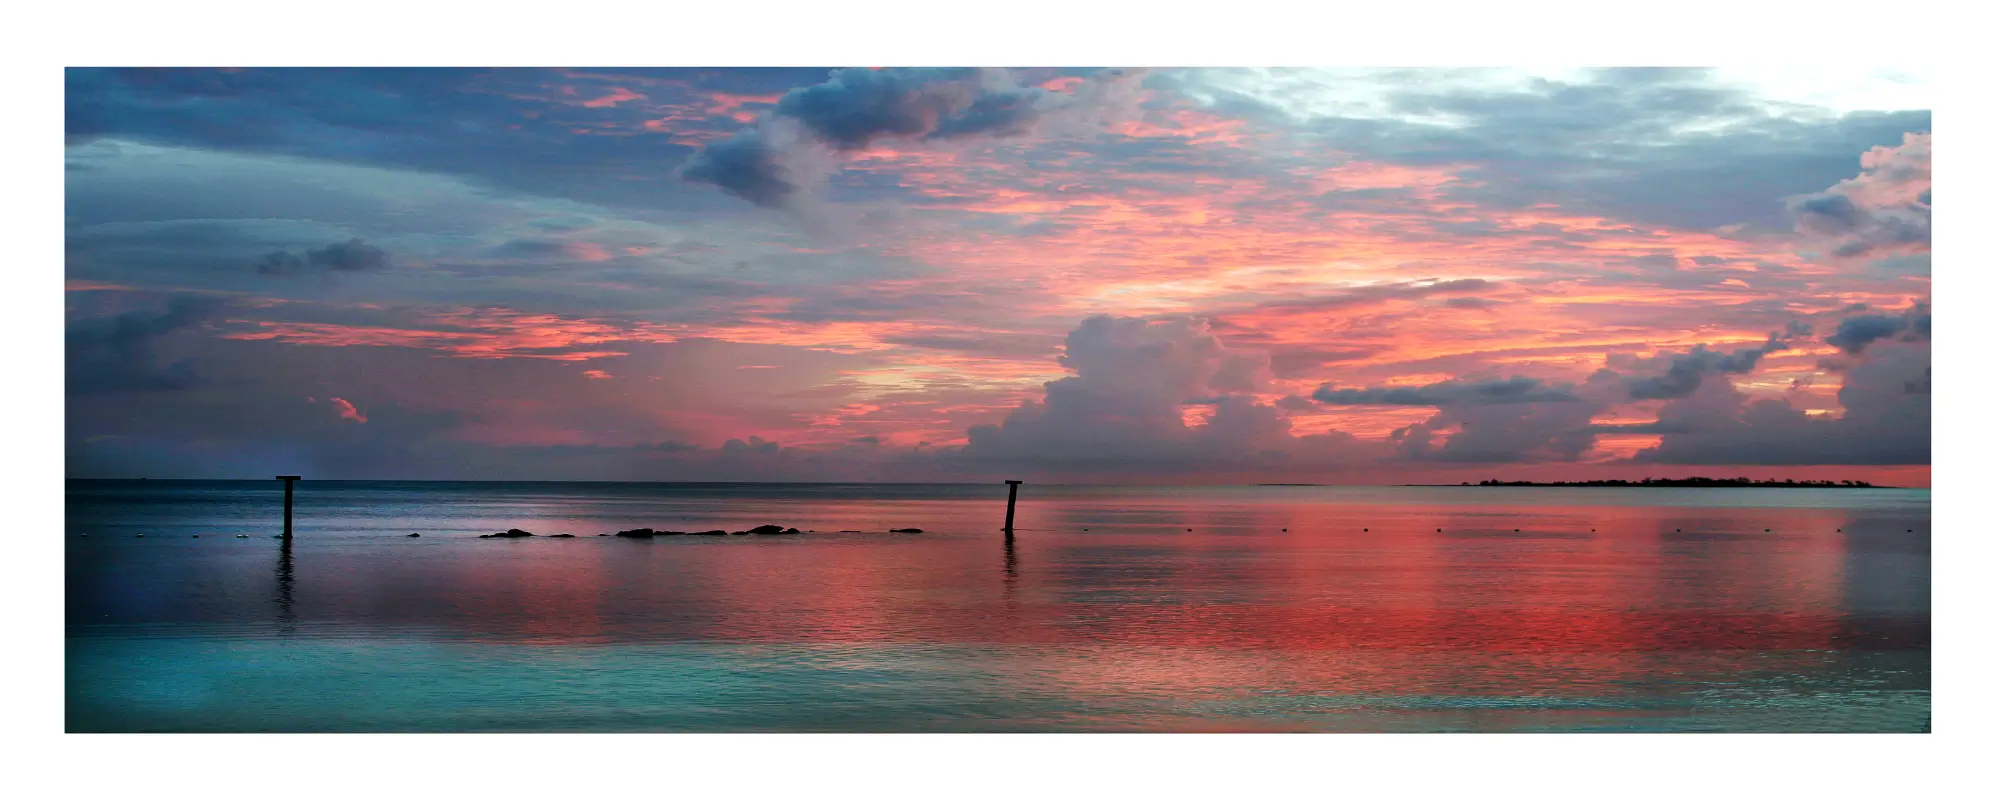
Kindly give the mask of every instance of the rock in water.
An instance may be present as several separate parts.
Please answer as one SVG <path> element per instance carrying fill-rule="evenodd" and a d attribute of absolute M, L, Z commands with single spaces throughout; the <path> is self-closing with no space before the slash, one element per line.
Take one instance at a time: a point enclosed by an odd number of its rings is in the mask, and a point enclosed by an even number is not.
<path fill-rule="evenodd" d="M 925 532 L 919 528 L 904 528 L 902 529 L 891 529 L 890 532 L 901 533 L 920 533 Z"/>
<path fill-rule="evenodd" d="M 728 535 L 728 531 L 717 529 L 714 530 L 691 532 L 687 535 L 714 536 L 719 536 Z"/>
<path fill-rule="evenodd" d="M 746 533 L 763 535 L 784 533 L 786 529 L 780 526 L 767 524 L 758 526 L 747 531 Z"/>
<path fill-rule="evenodd" d="M 635 529 L 620 531 L 615 534 L 617 537 L 630 538 L 651 538 L 656 534 L 651 528 L 638 528 Z"/>
<path fill-rule="evenodd" d="M 422 535 L 419 533 L 413 533 L 406 535 L 406 538 L 418 538 Z"/>
<path fill-rule="evenodd" d="M 514 528 L 502 533 L 483 535 L 479 538 L 515 538 L 532 537 L 536 535 L 522 529 Z"/>
<path fill-rule="evenodd" d="M 574 535 L 568 534 L 556 534 L 547 538 L 576 538 Z"/>

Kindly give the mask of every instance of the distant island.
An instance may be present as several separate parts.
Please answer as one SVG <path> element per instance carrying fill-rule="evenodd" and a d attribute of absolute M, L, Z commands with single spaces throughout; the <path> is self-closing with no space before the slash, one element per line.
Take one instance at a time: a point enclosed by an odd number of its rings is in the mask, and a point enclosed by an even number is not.
<path fill-rule="evenodd" d="M 1744 477 L 1726 478 L 1688 477 L 1659 479 L 1648 478 L 1637 481 L 1619 480 L 1566 481 L 1546 482 L 1485 480 L 1475 484 L 1463 481 L 1460 486 L 1549 487 L 1614 487 L 1669 488 L 1687 487 L 1698 488 L 1893 488 L 1876 486 L 1865 481 L 1844 480 L 1840 481 L 1754 480 Z"/>

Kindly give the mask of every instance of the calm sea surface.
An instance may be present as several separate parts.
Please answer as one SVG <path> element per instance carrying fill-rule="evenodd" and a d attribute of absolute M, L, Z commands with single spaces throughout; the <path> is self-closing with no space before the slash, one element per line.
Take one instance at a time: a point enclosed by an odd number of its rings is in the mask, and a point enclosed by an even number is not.
<path fill-rule="evenodd" d="M 1007 488 L 995 485 L 869 485 L 299 482 L 295 541 L 277 540 L 283 493 L 277 482 L 70 481 L 66 500 L 67 729 L 81 731 L 1928 731 L 1930 715 L 1930 499 L 1928 490 L 1631 489 L 1264 487 L 1166 488 L 1023 486 L 1012 545 L 999 533 Z M 798 536 L 599 538 L 624 528 L 741 530 L 767 522 L 814 531 Z M 479 540 L 511 526 L 575 539 Z"/>

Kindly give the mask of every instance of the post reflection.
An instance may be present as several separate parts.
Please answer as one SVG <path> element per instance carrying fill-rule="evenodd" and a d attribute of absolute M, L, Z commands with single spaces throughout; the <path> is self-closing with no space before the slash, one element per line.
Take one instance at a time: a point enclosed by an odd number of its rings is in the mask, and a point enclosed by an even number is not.
<path fill-rule="evenodd" d="M 289 635 L 295 632 L 295 615 L 293 607 L 293 590 L 294 564 L 291 537 L 286 537 L 281 540 L 278 562 L 275 571 L 277 589 L 276 602 L 278 607 L 277 620 L 277 630 L 280 635 Z"/>

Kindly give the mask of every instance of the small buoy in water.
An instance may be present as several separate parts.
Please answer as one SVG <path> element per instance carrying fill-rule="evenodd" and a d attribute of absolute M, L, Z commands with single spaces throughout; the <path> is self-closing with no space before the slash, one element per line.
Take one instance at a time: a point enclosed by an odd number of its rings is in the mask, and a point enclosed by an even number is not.
<path fill-rule="evenodd" d="M 1683 530 L 1677 527 L 1676 532 L 1680 532 Z"/>
<path fill-rule="evenodd" d="M 1592 528 L 1591 530 L 1590 528 L 1590 532 L 1596 532 L 1596 529 Z"/>
<path fill-rule="evenodd" d="M 1081 529 L 1084 531 L 1088 531 L 1090 529 L 1086 527 Z"/>
<path fill-rule="evenodd" d="M 137 539 L 138 538 L 142 538 L 146 535 L 142 533 L 136 534 Z"/>
<path fill-rule="evenodd" d="M 1513 529 L 1513 532 L 1520 532 L 1520 529 Z"/>
<path fill-rule="evenodd" d="M 1442 529 L 1437 527 L 1436 532 L 1442 532 Z"/>
<path fill-rule="evenodd" d="M 1364 532 L 1369 532 L 1370 529 L 1365 527 L 1363 529 Z"/>
<path fill-rule="evenodd" d="M 1281 528 L 1281 532 L 1288 532 L 1289 528 Z"/>
<path fill-rule="evenodd" d="M 1836 532 L 1844 532 L 1844 529 L 1836 529 Z"/>
<path fill-rule="evenodd" d="M 406 536 L 406 538 L 418 538 L 422 535 L 419 533 L 411 533 Z"/>
<path fill-rule="evenodd" d="M 1772 529 L 1767 529 L 1769 528 L 1763 530 L 1766 532 L 1771 532 Z"/>
<path fill-rule="evenodd" d="M 234 538 L 244 539 L 251 538 L 246 534 L 237 534 Z"/>
<path fill-rule="evenodd" d="M 1192 532 L 1193 529 L 1191 528 L 1187 528 L 1186 531 L 1188 532 Z"/>
<path fill-rule="evenodd" d="M 200 534 L 195 534 L 190 537 L 192 538 L 200 538 Z"/>

